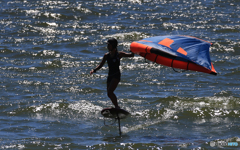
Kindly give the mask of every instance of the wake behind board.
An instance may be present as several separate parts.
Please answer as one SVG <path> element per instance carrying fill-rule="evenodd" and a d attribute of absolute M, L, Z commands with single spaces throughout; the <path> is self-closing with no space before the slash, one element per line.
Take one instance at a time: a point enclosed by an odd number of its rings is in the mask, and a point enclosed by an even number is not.
<path fill-rule="evenodd" d="M 118 120 L 119 129 L 119 133 L 121 137 L 121 130 L 120 123 L 120 119 L 124 119 L 125 118 L 129 115 L 131 114 L 127 111 L 123 109 L 111 108 L 104 108 L 101 112 L 102 115 L 106 118 L 110 118 L 115 119 L 115 123 L 114 121 L 115 124 L 116 120 Z M 106 125 L 105 123 L 105 119 L 104 121 L 104 125 Z"/>

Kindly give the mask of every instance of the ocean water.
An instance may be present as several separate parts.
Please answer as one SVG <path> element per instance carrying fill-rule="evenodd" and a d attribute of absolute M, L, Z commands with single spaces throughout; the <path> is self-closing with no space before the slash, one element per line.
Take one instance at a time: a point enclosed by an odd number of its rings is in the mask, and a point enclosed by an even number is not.
<path fill-rule="evenodd" d="M 239 38 L 240 30 L 240 0 L 201 0 L 197 1 L 187 0 L 101 0 L 78 1 L 72 0 L 65 1 L 44 0 L 0 0 L 0 77 L 0 149 L 119 149 L 211 149 L 240 149 L 240 72 L 239 68 L 240 56 L 240 42 Z M 119 136 L 117 123 L 110 126 L 103 126 L 104 119 L 99 112 L 103 109 L 112 105 L 106 93 L 106 80 L 108 69 L 106 65 L 94 75 L 90 76 L 89 72 L 98 65 L 107 49 L 105 44 L 108 38 L 115 37 L 119 42 L 118 49 L 127 52 L 131 42 L 158 35 L 188 35 L 197 37 L 213 43 L 210 52 L 211 60 L 218 74 L 217 76 L 191 71 L 176 73 L 171 68 L 148 62 L 138 55 L 133 58 L 123 58 L 121 62 L 122 79 L 115 92 L 118 98 L 119 105 L 130 112 L 131 116 L 121 121 L 122 136 Z M 110 124 L 113 120 L 106 120 Z"/>

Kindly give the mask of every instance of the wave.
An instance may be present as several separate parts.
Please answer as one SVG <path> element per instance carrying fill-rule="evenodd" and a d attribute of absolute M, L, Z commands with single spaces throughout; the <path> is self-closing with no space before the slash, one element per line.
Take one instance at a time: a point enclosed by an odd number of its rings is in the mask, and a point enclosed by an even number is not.
<path fill-rule="evenodd" d="M 189 98 L 171 97 L 166 98 L 162 98 L 156 101 L 150 103 L 146 101 L 140 100 L 137 102 L 139 100 L 120 100 L 120 103 L 124 103 L 123 108 L 131 112 L 131 119 L 141 121 L 149 120 L 151 123 L 148 125 L 159 123 L 156 120 L 164 121 L 169 120 L 191 120 L 206 119 L 210 120 L 213 118 L 227 118 L 232 119 L 240 117 L 240 109 L 239 98 L 233 97 L 209 97 Z M 84 119 L 91 118 L 101 118 L 100 111 L 104 108 L 98 104 L 85 100 L 81 100 L 73 102 L 64 100 L 60 100 L 55 102 L 38 105 L 34 105 L 23 108 L 12 110 L 13 114 L 18 115 L 27 113 L 33 116 L 37 114 L 55 117 L 80 118 Z M 100 103 L 105 104 L 105 101 L 99 101 Z"/>
<path fill-rule="evenodd" d="M 72 119 L 74 120 L 79 119 L 90 120 L 95 118 L 99 118 L 102 107 L 96 105 L 86 100 L 82 100 L 74 102 L 68 102 L 65 100 L 60 100 L 55 102 L 42 104 L 40 105 L 35 105 L 29 106 L 25 108 L 22 108 L 11 111 L 9 114 L 16 116 L 26 115 L 27 114 L 33 118 L 35 118 L 41 120 L 53 120 L 68 119 Z"/>

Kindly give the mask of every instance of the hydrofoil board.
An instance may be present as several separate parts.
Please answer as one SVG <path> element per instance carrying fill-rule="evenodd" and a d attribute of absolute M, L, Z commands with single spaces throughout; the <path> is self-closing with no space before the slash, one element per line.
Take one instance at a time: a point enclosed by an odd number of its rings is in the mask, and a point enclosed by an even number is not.
<path fill-rule="evenodd" d="M 104 108 L 101 112 L 102 115 L 106 118 L 111 118 L 116 120 L 114 121 L 118 120 L 119 129 L 119 133 L 121 137 L 121 130 L 120 123 L 120 119 L 124 119 L 125 118 L 129 115 L 131 114 L 127 111 L 123 109 L 111 108 Z M 105 123 L 105 119 L 104 121 L 104 125 L 106 125 Z"/>
<path fill-rule="evenodd" d="M 111 108 L 104 108 L 101 112 L 102 115 L 107 118 L 108 118 L 123 119 L 127 117 L 130 113 L 127 111 L 123 109 Z"/>

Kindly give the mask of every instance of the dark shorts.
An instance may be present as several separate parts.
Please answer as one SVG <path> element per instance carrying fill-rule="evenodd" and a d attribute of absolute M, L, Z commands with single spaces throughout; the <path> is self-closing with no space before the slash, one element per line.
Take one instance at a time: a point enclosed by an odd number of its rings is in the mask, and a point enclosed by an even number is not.
<path fill-rule="evenodd" d="M 109 83 L 113 80 L 111 79 L 115 79 L 114 78 L 119 80 L 120 82 L 121 78 L 121 73 L 115 73 L 117 74 L 109 75 L 108 74 L 107 83 Z"/>

